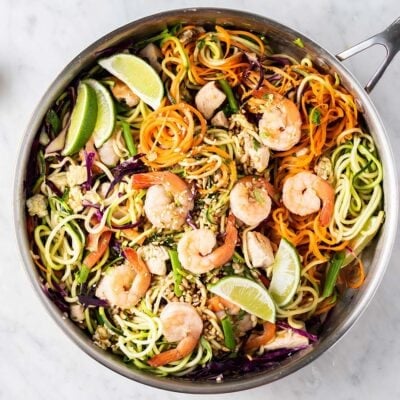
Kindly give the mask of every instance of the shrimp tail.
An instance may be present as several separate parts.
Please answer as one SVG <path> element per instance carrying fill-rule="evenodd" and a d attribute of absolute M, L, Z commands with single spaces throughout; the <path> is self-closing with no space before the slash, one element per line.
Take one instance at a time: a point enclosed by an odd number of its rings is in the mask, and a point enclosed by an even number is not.
<path fill-rule="evenodd" d="M 276 329 L 276 325 L 268 321 L 263 323 L 263 333 L 260 335 L 251 335 L 250 337 L 245 344 L 244 349 L 246 351 L 251 351 L 256 349 L 270 342 L 275 336 Z"/>
<path fill-rule="evenodd" d="M 123 252 L 125 256 L 137 275 L 141 277 L 140 281 L 138 281 L 140 285 L 148 288 L 150 286 L 151 278 L 151 274 L 146 264 L 141 258 L 136 251 L 131 248 L 125 248 Z M 135 288 L 136 281 L 133 282 L 132 289 L 137 289 Z M 133 290 L 133 293 L 136 293 L 135 290 Z"/>
<path fill-rule="evenodd" d="M 154 356 L 150 359 L 148 360 L 148 364 L 153 367 L 159 367 L 180 359 L 183 358 L 180 354 L 178 350 L 176 348 L 161 353 Z"/>
<path fill-rule="evenodd" d="M 110 240 L 111 240 L 112 232 L 108 230 L 109 231 L 103 231 L 98 234 L 90 234 L 88 240 L 87 249 L 90 251 L 83 261 L 83 264 L 90 269 L 98 262 L 105 252 L 108 247 Z"/>
<path fill-rule="evenodd" d="M 132 187 L 135 189 L 144 189 L 154 185 L 164 185 L 167 190 L 174 192 L 178 192 L 187 191 L 188 187 L 185 181 L 175 174 L 168 171 L 158 171 L 156 172 L 140 173 L 132 176 Z"/>
<path fill-rule="evenodd" d="M 238 233 L 237 229 L 235 225 L 235 218 L 233 214 L 230 214 L 227 220 L 226 230 L 225 235 L 224 244 L 215 250 L 207 256 L 210 260 L 212 265 L 217 266 L 221 266 L 228 262 L 231 259 L 235 249 L 238 237 Z"/>
<path fill-rule="evenodd" d="M 334 190 L 330 184 L 326 181 L 320 178 L 314 186 L 317 194 L 322 200 L 322 206 L 319 218 L 320 222 L 322 226 L 328 226 L 333 215 L 334 207 L 335 195 Z"/>
<path fill-rule="evenodd" d="M 151 186 L 164 183 L 162 177 L 157 173 L 137 173 L 139 174 L 134 174 L 132 177 L 132 187 L 135 189 L 143 189 L 148 188 Z"/>
<path fill-rule="evenodd" d="M 159 367 L 175 361 L 180 360 L 189 355 L 193 351 L 196 346 L 198 342 L 198 337 L 188 335 L 178 344 L 176 348 L 168 350 L 154 356 L 148 360 L 148 364 L 153 367 Z"/>

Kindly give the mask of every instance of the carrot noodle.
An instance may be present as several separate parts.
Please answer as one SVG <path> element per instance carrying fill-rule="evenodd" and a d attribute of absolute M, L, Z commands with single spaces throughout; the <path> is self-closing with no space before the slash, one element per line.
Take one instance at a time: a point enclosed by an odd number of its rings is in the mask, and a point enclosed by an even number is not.
<path fill-rule="evenodd" d="M 368 266 L 363 263 L 363 249 L 372 239 L 383 222 L 383 169 L 374 140 L 368 132 L 353 97 L 342 84 L 337 74 L 331 75 L 317 69 L 309 57 L 298 60 L 289 54 L 273 52 L 261 34 L 225 26 L 204 27 L 178 24 L 132 45 L 125 51 L 141 55 L 144 47 L 151 44 L 158 60 L 149 60 L 159 74 L 164 90 L 163 98 L 154 112 L 146 103 L 145 95 L 133 107 L 115 98 L 115 119 L 110 138 L 98 149 L 91 139 L 79 153 L 64 157 L 61 151 L 47 154 L 43 141 L 44 132 L 52 140 L 56 137 L 55 126 L 66 133 L 74 105 L 75 87 L 70 87 L 56 101 L 38 132 L 39 151 L 32 153 L 34 182 L 27 187 L 27 231 L 31 246 L 31 254 L 43 287 L 51 299 L 87 333 L 96 345 L 121 357 L 130 366 L 162 376 L 196 373 L 212 359 L 222 364 L 243 351 L 250 361 L 253 352 L 262 358 L 270 341 L 288 333 L 282 326 L 287 323 L 293 329 L 311 330 L 338 303 L 344 290 L 361 288 L 368 273 Z M 270 300 L 278 321 L 272 333 L 245 343 L 269 323 L 234 304 L 212 293 L 214 285 L 229 276 L 248 278 L 271 293 L 277 266 L 266 259 L 275 257 L 283 238 L 290 242 L 299 258 L 300 270 L 286 303 Z M 173 354 L 177 344 L 167 342 L 161 312 L 172 302 L 189 303 L 201 317 L 203 330 L 191 353 L 155 368 L 147 361 L 163 353 Z M 302 216 L 287 208 L 283 188 L 287 179 L 306 171 L 315 174 L 332 192 L 332 211 L 325 221 L 327 199 L 312 213 Z M 198 229 L 207 248 L 207 237 L 215 236 L 215 244 L 195 256 L 213 262 L 229 246 L 234 256 L 207 272 L 195 274 L 184 264 L 194 257 L 186 255 L 181 239 Z M 141 272 L 129 271 L 130 262 L 124 256 L 128 247 L 148 267 L 150 284 L 135 304 L 117 304 L 115 297 L 128 298 L 129 274 L 142 279 Z M 211 81 L 227 98 L 207 121 L 197 97 L 202 86 Z M 243 213 L 259 213 L 264 220 L 255 225 L 241 220 L 235 207 L 236 182 L 245 177 L 241 182 L 263 182 L 262 190 L 244 184 L 243 204 Z M 109 91 L 116 79 L 109 72 L 97 66 L 75 80 L 92 78 Z M 290 140 L 288 128 L 295 129 L 296 142 L 287 150 L 277 151 L 267 146 L 269 133 L 281 141 Z M 283 99 L 293 107 L 297 123 L 292 123 L 275 99 Z M 346 254 L 337 278 L 337 269 L 330 270 L 331 259 Z M 266 121 L 278 126 L 270 132 L 262 126 Z M 94 153 L 93 167 L 86 165 L 89 152 Z M 270 204 L 270 214 L 261 215 Z"/>
<path fill-rule="evenodd" d="M 146 163 L 150 166 L 157 169 L 171 166 L 182 160 L 189 151 L 195 146 L 201 143 L 206 130 L 206 121 L 199 111 L 189 104 L 183 103 L 162 107 L 152 113 L 143 121 L 140 131 L 140 140 L 139 151 L 146 154 Z"/>

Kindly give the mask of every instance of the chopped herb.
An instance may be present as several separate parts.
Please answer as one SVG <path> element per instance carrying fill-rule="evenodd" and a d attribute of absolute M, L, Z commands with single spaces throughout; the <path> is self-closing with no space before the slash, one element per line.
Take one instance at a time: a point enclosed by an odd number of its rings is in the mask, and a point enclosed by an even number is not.
<path fill-rule="evenodd" d="M 267 130 L 262 130 L 264 131 L 260 131 L 260 136 L 264 138 L 268 138 L 268 137 L 272 136 L 271 132 Z"/>
<path fill-rule="evenodd" d="M 301 38 L 298 38 L 294 40 L 293 43 L 299 47 L 302 48 L 304 48 L 304 44 Z"/>
<path fill-rule="evenodd" d="M 260 204 L 263 205 L 265 204 L 265 196 L 263 196 L 262 192 L 259 188 L 255 188 L 253 192 L 255 200 Z"/>
<path fill-rule="evenodd" d="M 253 146 L 256 151 L 261 147 L 261 145 L 254 137 L 253 139 Z"/>
<path fill-rule="evenodd" d="M 47 113 L 45 119 L 46 123 L 49 124 L 54 135 L 57 135 L 61 128 L 61 123 L 60 119 L 57 114 L 53 109 L 50 109 Z"/>
<path fill-rule="evenodd" d="M 312 123 L 315 125 L 319 125 L 320 123 L 321 118 L 321 114 L 318 108 L 313 108 L 310 114 L 310 118 Z"/>
<path fill-rule="evenodd" d="M 273 99 L 273 95 L 272 93 L 268 93 L 263 95 L 262 94 L 262 98 L 268 102 L 266 103 L 272 103 Z"/>
<path fill-rule="evenodd" d="M 200 51 L 205 45 L 205 39 L 202 39 L 198 41 L 196 45 Z"/>

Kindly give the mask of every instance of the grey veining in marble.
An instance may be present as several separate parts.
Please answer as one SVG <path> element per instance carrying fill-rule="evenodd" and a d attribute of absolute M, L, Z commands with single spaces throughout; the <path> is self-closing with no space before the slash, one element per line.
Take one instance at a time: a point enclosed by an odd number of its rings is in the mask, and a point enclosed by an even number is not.
<path fill-rule="evenodd" d="M 114 1 L 100 0 L 37 0 L 0 0 L 0 258 L 0 399 L 83 399 L 110 400 L 134 398 L 138 400 L 151 398 L 172 399 L 200 398 L 155 390 L 130 381 L 106 369 L 80 351 L 61 331 L 49 317 L 35 295 L 20 263 L 13 233 L 12 216 L 13 170 L 22 133 L 37 102 L 56 75 L 78 52 L 102 35 L 132 20 L 166 9 L 197 6 L 218 6 L 242 9 L 266 15 L 305 33 L 333 52 L 338 52 L 383 29 L 400 14 L 399 0 L 366 0 L 362 1 L 322 0 L 318 1 L 234 0 L 227 1 L 149 0 Z M 271 385 L 236 394 L 217 396 L 222 399 L 299 399 L 400 399 L 400 312 L 399 289 L 400 273 L 398 267 L 400 253 L 398 241 L 390 265 L 380 288 L 371 304 L 355 326 L 338 344 L 313 363 L 300 371 Z M 393 62 L 371 95 L 386 125 L 396 155 L 400 154 L 400 55 Z M 367 81 L 383 54 L 380 50 L 372 50 L 347 63 L 362 82 Z"/>

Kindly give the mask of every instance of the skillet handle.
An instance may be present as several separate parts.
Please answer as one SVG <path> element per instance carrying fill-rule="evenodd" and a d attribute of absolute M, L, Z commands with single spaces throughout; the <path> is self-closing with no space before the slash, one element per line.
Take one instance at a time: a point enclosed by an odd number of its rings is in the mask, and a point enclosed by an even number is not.
<path fill-rule="evenodd" d="M 386 57 L 382 63 L 375 72 L 365 87 L 366 92 L 370 93 L 377 83 L 394 57 L 400 49 L 400 16 L 387 28 L 383 31 L 338 54 L 335 56 L 341 61 L 342 61 L 374 45 L 381 45 L 385 47 L 386 51 Z"/>

